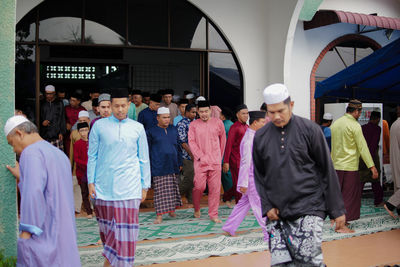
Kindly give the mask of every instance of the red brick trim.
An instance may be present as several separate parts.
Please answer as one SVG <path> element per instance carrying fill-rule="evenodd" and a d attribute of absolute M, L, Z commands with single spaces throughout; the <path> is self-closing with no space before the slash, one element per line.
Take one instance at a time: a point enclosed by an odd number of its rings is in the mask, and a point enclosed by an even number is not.
<path fill-rule="evenodd" d="M 366 43 L 370 45 L 370 46 L 374 51 L 382 47 L 381 45 L 374 40 L 370 38 L 363 35 L 353 34 L 349 34 L 340 37 L 334 40 L 327 45 L 322 51 L 317 58 L 313 66 L 310 77 L 310 119 L 316 122 L 316 105 L 314 97 L 315 89 L 315 80 L 316 72 L 322 60 L 327 52 L 338 44 L 349 41 L 358 40 Z"/>

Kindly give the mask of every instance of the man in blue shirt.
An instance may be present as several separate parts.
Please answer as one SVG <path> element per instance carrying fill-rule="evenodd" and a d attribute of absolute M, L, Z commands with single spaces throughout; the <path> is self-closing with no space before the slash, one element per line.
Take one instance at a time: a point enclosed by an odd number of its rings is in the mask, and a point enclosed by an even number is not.
<path fill-rule="evenodd" d="M 320 126 L 324 134 L 326 140 L 328 144 L 329 149 L 331 150 L 331 131 L 330 127 L 332 123 L 333 119 L 333 117 L 331 113 L 325 113 L 323 116 L 322 124 Z"/>
<path fill-rule="evenodd" d="M 183 118 L 185 114 L 185 109 L 189 102 L 188 99 L 181 99 L 179 102 L 178 108 L 179 110 L 179 115 L 174 118 L 173 123 L 174 126 L 177 126 L 178 122 L 180 122 Z"/>
<path fill-rule="evenodd" d="M 112 116 L 97 121 L 91 130 L 89 141 L 87 173 L 90 197 L 95 198 L 95 211 L 104 248 L 103 254 L 106 258 L 103 266 L 133 266 L 135 249 L 139 228 L 138 217 L 140 202 L 146 198 L 147 191 L 150 186 L 150 165 L 147 140 L 145 130 L 141 124 L 128 118 L 127 113 L 129 108 L 128 89 L 113 89 L 111 96 L 111 104 Z"/>
<path fill-rule="evenodd" d="M 168 213 L 170 217 L 176 217 L 175 208 L 182 206 L 182 203 L 179 191 L 178 175 L 182 165 L 182 157 L 180 148 L 178 142 L 178 134 L 175 126 L 170 125 L 170 112 L 168 108 L 164 107 L 160 107 L 157 112 L 157 118 L 158 124 L 147 131 L 147 137 L 149 146 L 151 165 L 152 182 L 154 190 L 154 205 L 157 217 L 154 223 L 159 225 L 162 221 L 162 215 Z"/>
<path fill-rule="evenodd" d="M 180 184 L 180 193 L 186 197 L 188 202 L 190 205 L 193 203 L 192 198 L 193 184 L 194 174 L 193 157 L 192 153 L 188 144 L 188 137 L 189 127 L 190 123 L 194 120 L 197 114 L 197 110 L 195 104 L 189 104 L 185 107 L 185 111 L 183 119 L 177 124 L 178 135 L 179 139 L 179 143 L 181 147 L 182 156 L 183 160 L 182 174 L 183 178 Z"/>
<path fill-rule="evenodd" d="M 144 128 L 146 131 L 156 125 L 157 125 L 157 111 L 160 106 L 161 100 L 161 96 L 157 94 L 154 94 L 150 95 L 150 100 L 149 107 L 144 109 L 139 113 L 138 120 L 141 124 L 143 124 Z"/>

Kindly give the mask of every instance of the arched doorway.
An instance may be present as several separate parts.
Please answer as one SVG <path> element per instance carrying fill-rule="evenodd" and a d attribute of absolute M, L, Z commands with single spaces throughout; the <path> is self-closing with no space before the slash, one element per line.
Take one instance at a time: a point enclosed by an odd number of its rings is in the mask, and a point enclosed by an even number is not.
<path fill-rule="evenodd" d="M 330 103 L 340 101 L 339 99 L 327 99 L 323 98 L 314 100 L 315 88 L 315 83 L 331 76 L 372 53 L 381 47 L 381 45 L 371 38 L 362 35 L 352 34 L 348 35 L 345 35 L 338 38 L 329 43 L 322 51 L 316 60 L 312 69 L 310 80 L 310 119 L 314 121 L 319 122 L 322 115 L 323 103 Z"/>
<path fill-rule="evenodd" d="M 154 92 L 163 88 L 174 88 L 177 95 L 182 95 L 184 90 L 207 96 L 212 104 L 231 107 L 243 102 L 243 82 L 241 69 L 229 43 L 209 18 L 189 2 L 182 0 L 159 1 L 155 0 L 116 0 L 111 2 L 103 0 L 85 0 L 53 1 L 47 0 L 37 6 L 21 19 L 16 28 L 16 98 L 17 108 L 24 108 L 29 117 L 38 121 L 38 113 L 40 102 L 40 94 L 46 84 L 52 84 L 69 92 L 80 88 L 86 96 L 93 86 L 101 89 L 119 86 L 125 86 L 150 92 Z"/>

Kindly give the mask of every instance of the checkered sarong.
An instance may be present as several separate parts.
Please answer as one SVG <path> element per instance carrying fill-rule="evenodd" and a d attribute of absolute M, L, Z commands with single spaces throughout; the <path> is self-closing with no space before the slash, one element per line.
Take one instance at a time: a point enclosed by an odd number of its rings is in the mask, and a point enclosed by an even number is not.
<path fill-rule="evenodd" d="M 96 199 L 95 206 L 96 217 L 98 222 L 101 240 L 102 240 L 104 249 L 103 252 L 103 256 L 109 261 L 112 266 L 118 266 L 123 267 L 134 266 L 134 256 L 139 233 L 139 226 L 138 217 L 139 213 L 140 199 L 125 200 L 117 201 L 105 201 L 100 199 Z"/>
<path fill-rule="evenodd" d="M 161 215 L 167 213 L 175 211 L 176 208 L 182 206 L 182 202 L 179 190 L 179 184 L 178 177 L 175 173 L 163 176 L 154 176 L 152 179 L 154 191 L 154 204 L 157 215 Z"/>

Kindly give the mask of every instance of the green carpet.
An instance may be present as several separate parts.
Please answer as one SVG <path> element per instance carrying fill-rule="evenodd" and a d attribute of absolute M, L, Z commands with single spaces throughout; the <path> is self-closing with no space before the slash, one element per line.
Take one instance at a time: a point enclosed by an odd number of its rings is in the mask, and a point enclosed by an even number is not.
<path fill-rule="evenodd" d="M 223 233 L 221 228 L 221 224 L 216 224 L 210 221 L 207 214 L 208 208 L 201 209 L 202 215 L 200 219 L 193 218 L 193 209 L 182 209 L 176 211 L 177 217 L 171 219 L 168 215 L 164 215 L 164 220 L 162 224 L 157 225 L 153 224 L 155 217 L 155 212 L 150 212 L 140 213 L 139 218 L 140 225 L 139 240 L 148 240 L 172 238 L 176 238 L 188 236 L 194 236 Z M 378 231 L 390 222 L 391 218 L 388 216 L 383 208 L 375 208 L 372 199 L 363 199 L 361 211 L 361 219 L 353 223 L 352 226 L 360 230 L 364 235 L 364 231 L 369 231 L 376 228 L 373 232 Z M 78 246 L 86 246 L 94 244 L 99 240 L 98 227 L 96 219 L 77 218 L 76 221 L 78 237 Z M 254 216 L 251 215 L 246 217 L 237 231 L 251 230 L 260 228 Z M 223 222 L 228 218 L 232 210 L 225 206 L 219 207 L 219 214 Z M 330 236 L 325 240 L 331 240 L 348 237 L 348 235 L 337 235 L 332 229 Z M 325 231 L 330 231 L 327 227 Z"/>
<path fill-rule="evenodd" d="M 208 217 L 208 208 L 203 208 L 201 211 L 202 215 L 200 219 L 193 218 L 193 209 L 182 209 L 176 211 L 177 217 L 171 219 L 168 215 L 164 215 L 163 223 L 158 225 L 152 224 L 156 217 L 155 212 L 150 212 L 140 213 L 139 218 L 140 225 L 139 240 L 148 240 L 172 238 L 176 238 L 188 236 L 195 236 L 216 233 L 222 233 L 221 224 L 216 224 L 210 221 Z M 78 237 L 78 246 L 86 246 L 94 244 L 99 240 L 98 227 L 96 219 L 77 218 L 76 222 Z M 243 221 L 238 230 L 239 231 L 254 229 L 258 229 L 259 226 L 254 216 L 246 216 L 245 220 Z M 219 215 L 224 222 L 229 216 L 232 210 L 224 206 L 219 208 Z"/>

